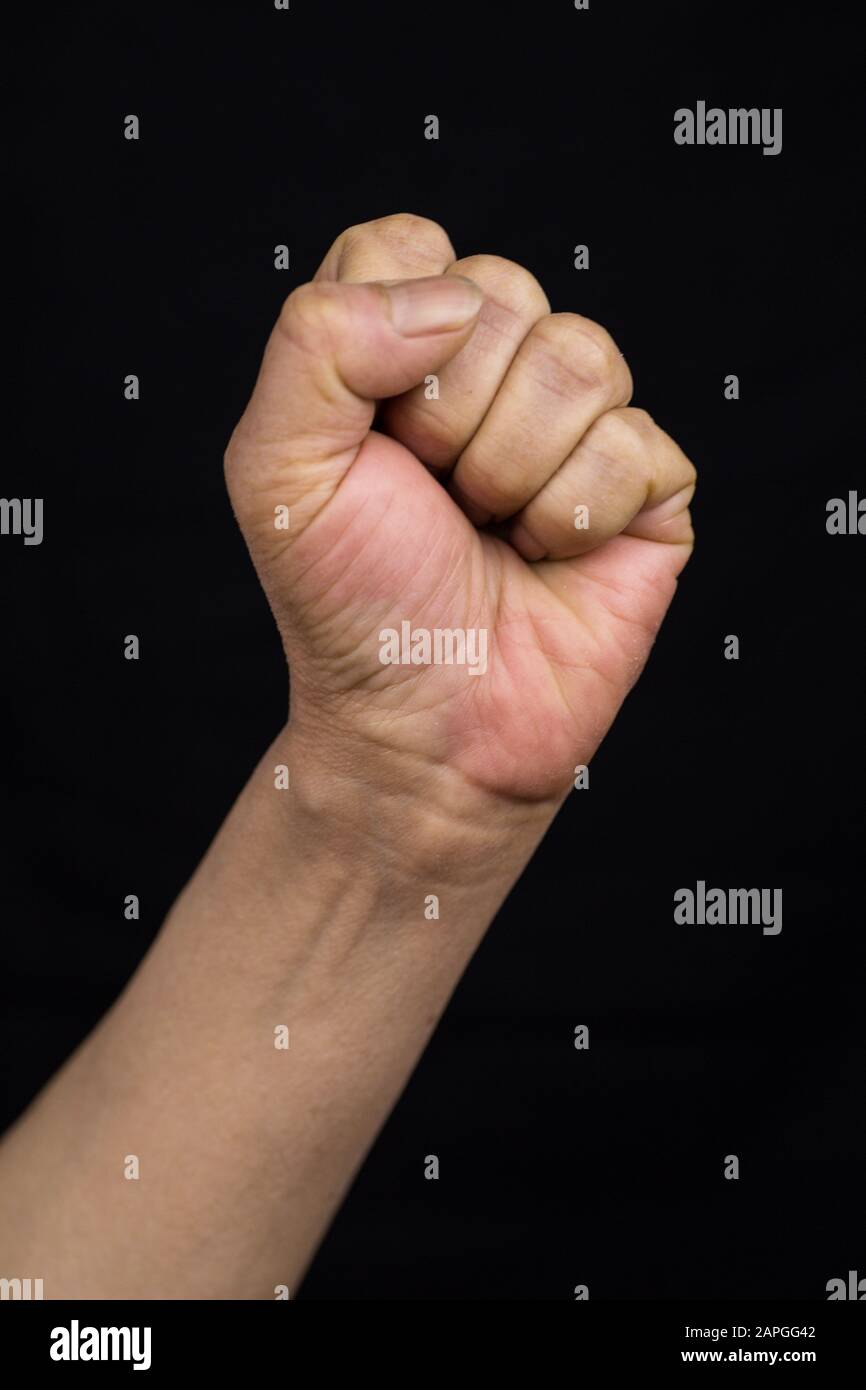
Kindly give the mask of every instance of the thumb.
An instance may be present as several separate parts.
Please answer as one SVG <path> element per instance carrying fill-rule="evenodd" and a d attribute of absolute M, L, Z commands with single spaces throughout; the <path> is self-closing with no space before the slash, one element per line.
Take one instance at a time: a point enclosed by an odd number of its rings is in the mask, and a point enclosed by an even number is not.
<path fill-rule="evenodd" d="M 273 512 L 267 510 L 266 501 L 292 509 L 289 530 L 295 538 L 333 494 L 354 459 L 373 422 L 376 401 L 408 391 L 454 356 L 470 336 L 483 300 L 482 292 L 467 278 L 451 275 L 368 284 L 315 282 L 300 287 L 287 298 L 267 346 L 252 397 L 230 441 L 226 455 L 226 477 L 232 502 L 244 531 L 268 527 L 273 541 Z"/>

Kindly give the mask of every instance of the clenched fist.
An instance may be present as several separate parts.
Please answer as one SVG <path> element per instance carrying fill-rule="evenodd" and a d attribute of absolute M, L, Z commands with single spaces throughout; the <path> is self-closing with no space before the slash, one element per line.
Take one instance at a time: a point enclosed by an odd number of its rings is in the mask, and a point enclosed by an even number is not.
<path fill-rule="evenodd" d="M 604 328 L 576 313 L 552 313 L 542 288 L 526 269 L 490 254 L 457 260 L 446 233 L 433 222 L 403 214 L 348 229 L 332 245 L 313 281 L 289 295 L 267 347 L 256 387 L 225 455 L 229 494 L 280 629 L 292 672 L 291 725 L 319 753 L 367 750 L 389 775 L 416 783 L 447 775 L 515 801 L 560 798 L 570 785 L 575 764 L 588 762 L 642 668 L 693 544 L 689 507 L 695 487 L 694 465 L 644 411 L 629 406 L 633 383 L 625 360 Z"/>

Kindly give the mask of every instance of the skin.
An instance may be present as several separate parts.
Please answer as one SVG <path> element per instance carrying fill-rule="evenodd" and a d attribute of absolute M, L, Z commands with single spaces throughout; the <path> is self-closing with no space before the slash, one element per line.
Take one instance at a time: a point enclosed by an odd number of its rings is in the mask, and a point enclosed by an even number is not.
<path fill-rule="evenodd" d="M 423 219 L 401 214 L 347 230 L 334 242 L 314 280 L 288 297 L 269 341 L 254 391 L 224 461 L 230 498 L 282 637 L 291 673 L 291 716 L 256 770 L 123 996 L 5 1138 L 0 1150 L 0 1275 L 43 1278 L 46 1298 L 273 1298 L 279 1284 L 294 1292 L 334 1211 L 408 1077 L 473 950 L 641 671 L 692 548 L 693 465 L 646 413 L 632 407 L 629 367 L 604 329 L 577 314 L 552 314 L 544 292 L 527 270 L 493 255 L 457 260 L 444 230 Z M 475 678 L 462 666 L 383 666 L 378 634 L 409 619 L 414 627 L 488 630 L 488 670 Z M 289 790 L 275 789 L 275 767 L 289 768 Z M 138 1181 L 123 1177 L 128 1154 L 139 1159 Z M 589 528 L 574 527 L 575 506 L 589 507 Z M 424 916 L 429 894 L 439 897 L 439 920 Z M 273 1045 L 279 1026 L 289 1027 L 289 1049 Z M 289 507 L 289 530 L 275 527 L 279 507 Z M 429 375 L 438 376 L 438 399 L 424 389 Z"/>

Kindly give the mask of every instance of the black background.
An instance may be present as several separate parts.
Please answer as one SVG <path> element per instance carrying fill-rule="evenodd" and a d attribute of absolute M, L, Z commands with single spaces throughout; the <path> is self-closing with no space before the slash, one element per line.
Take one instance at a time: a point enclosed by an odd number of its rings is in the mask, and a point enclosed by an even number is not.
<path fill-rule="evenodd" d="M 43 545 L 2 537 L 6 824 L 2 838 L 5 1124 L 19 1112 L 120 991 L 285 713 L 280 643 L 225 497 L 221 458 L 283 296 L 308 278 L 342 227 L 401 210 L 441 221 L 460 255 L 489 251 L 527 264 L 558 310 L 575 309 L 606 324 L 629 359 L 640 404 L 677 438 L 700 468 L 696 551 L 645 674 L 592 765 L 590 791 L 574 793 L 494 925 L 316 1259 L 300 1297 L 326 1299 L 563 1299 L 585 1282 L 592 1298 L 824 1298 L 827 1279 L 866 1269 L 863 1229 L 863 794 L 862 577 L 866 538 L 826 534 L 826 500 L 866 486 L 859 430 L 858 188 L 863 164 L 854 97 L 862 77 L 854 24 L 829 6 L 659 3 L 409 4 L 396 7 L 294 0 L 288 13 L 259 4 L 34 8 L 9 48 L 7 338 L 10 362 L 1 494 L 46 499 Z M 707 104 L 784 108 L 783 151 L 675 146 L 673 110 Z M 710 885 L 782 887 L 784 928 L 676 926 L 672 893 L 701 877 Z M 124 921 L 123 897 L 141 895 L 142 921 Z M 141 635 L 142 660 L 123 660 L 125 634 Z M 273 269 L 275 244 L 290 245 L 291 272 Z M 573 270 L 574 244 L 590 245 L 590 271 Z M 140 375 L 141 401 L 123 400 L 123 377 Z M 422 1179 L 426 1153 L 440 1155 L 440 1182 Z M 140 115 L 141 141 L 122 138 L 126 114 Z M 724 1155 L 740 1155 L 740 1181 L 723 1179 Z M 576 1024 L 590 1025 L 590 1051 L 573 1049 Z M 725 635 L 740 636 L 740 661 L 723 659 Z M 741 399 L 723 399 L 726 374 L 739 375 Z M 423 139 L 428 113 L 441 120 L 439 142 Z"/>

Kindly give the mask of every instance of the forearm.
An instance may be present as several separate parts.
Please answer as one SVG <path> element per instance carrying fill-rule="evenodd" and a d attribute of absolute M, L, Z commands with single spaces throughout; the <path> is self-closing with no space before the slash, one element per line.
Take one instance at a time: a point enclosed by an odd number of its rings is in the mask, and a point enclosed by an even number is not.
<path fill-rule="evenodd" d="M 264 757 L 124 996 L 0 1146 L 0 1224 L 3 1273 L 37 1270 L 49 1298 L 273 1297 L 279 1283 L 293 1292 L 339 1200 L 402 1087 L 484 930 L 550 821 L 554 804 L 500 802 L 425 767 L 385 770 L 374 761 L 333 753 L 287 729 Z M 289 767 L 290 788 L 275 789 L 274 767 Z M 137 1180 L 125 1177 L 133 1154 L 140 1164 Z"/>

